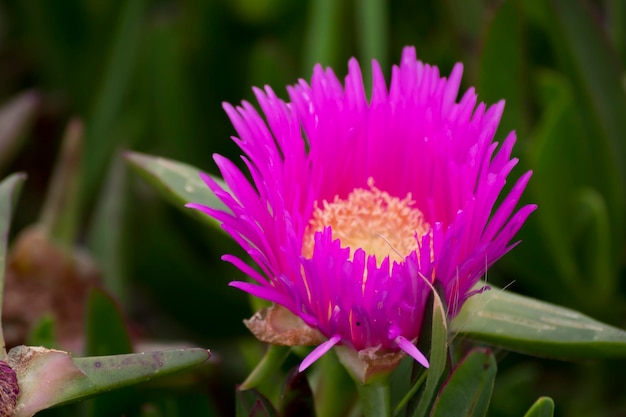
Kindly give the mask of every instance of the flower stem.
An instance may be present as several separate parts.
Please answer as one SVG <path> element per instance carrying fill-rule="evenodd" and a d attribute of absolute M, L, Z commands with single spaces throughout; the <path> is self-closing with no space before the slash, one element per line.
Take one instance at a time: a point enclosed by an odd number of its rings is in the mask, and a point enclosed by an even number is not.
<path fill-rule="evenodd" d="M 366 417 L 391 417 L 391 406 L 390 387 L 388 379 L 386 378 L 382 380 L 376 380 L 366 384 L 357 384 L 357 387 L 363 414 Z"/>
<path fill-rule="evenodd" d="M 292 347 L 276 345 L 270 345 L 264 357 L 239 387 L 240 390 L 245 390 L 257 387 L 257 386 L 263 382 L 265 378 L 276 373 L 277 370 L 282 364 L 287 357 Z"/>

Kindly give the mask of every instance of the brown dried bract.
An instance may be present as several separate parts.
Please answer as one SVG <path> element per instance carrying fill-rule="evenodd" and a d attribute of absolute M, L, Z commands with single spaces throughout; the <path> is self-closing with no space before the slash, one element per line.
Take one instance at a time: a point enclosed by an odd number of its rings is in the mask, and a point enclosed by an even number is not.
<path fill-rule="evenodd" d="M 93 261 L 84 254 L 66 250 L 56 245 L 42 228 L 34 226 L 24 230 L 16 239 L 8 258 L 4 300 L 2 313 L 5 339 L 8 347 L 24 344 L 33 324 L 37 323 L 44 315 L 49 314 L 55 319 L 55 328 L 59 343 L 73 351 L 82 338 L 85 301 L 89 290 L 98 283 L 98 271 Z"/>
<path fill-rule="evenodd" d="M 289 346 L 318 345 L 327 339 L 318 331 L 308 326 L 298 317 L 282 306 L 274 305 L 271 307 L 263 309 L 254 314 L 249 320 L 244 320 L 245 324 L 252 333 L 261 341 L 273 344 Z"/>

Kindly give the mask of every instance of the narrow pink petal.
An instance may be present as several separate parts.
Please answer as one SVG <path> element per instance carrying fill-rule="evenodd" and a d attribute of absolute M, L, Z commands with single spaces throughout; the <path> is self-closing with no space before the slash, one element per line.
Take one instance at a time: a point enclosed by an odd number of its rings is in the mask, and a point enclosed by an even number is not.
<path fill-rule="evenodd" d="M 299 367 L 299 373 L 305 370 L 312 364 L 327 352 L 341 340 L 341 336 L 335 335 L 325 342 L 316 347 L 310 354 L 306 356 L 302 362 Z"/>
<path fill-rule="evenodd" d="M 268 280 L 247 264 L 243 261 L 234 255 L 224 254 L 221 259 L 232 264 L 242 271 L 245 275 L 250 277 L 256 281 L 260 284 L 263 285 L 267 284 Z"/>
<path fill-rule="evenodd" d="M 276 290 L 270 287 L 255 285 L 250 283 L 238 281 L 234 281 L 230 283 L 229 282 L 229 286 L 236 288 L 249 293 L 256 297 L 264 299 L 284 306 L 287 308 L 291 307 L 292 303 L 290 299 Z"/>
<path fill-rule="evenodd" d="M 460 63 L 456 63 L 454 67 L 447 83 L 445 89 L 442 106 L 442 113 L 445 118 L 454 104 L 458 95 L 459 88 L 461 81 L 463 70 L 463 65 Z"/>
<path fill-rule="evenodd" d="M 426 368 L 429 368 L 429 363 L 426 357 L 418 350 L 416 346 L 404 337 L 402 336 L 397 336 L 394 340 L 397 345 L 401 349 L 406 353 L 414 358 L 415 360 Z"/>

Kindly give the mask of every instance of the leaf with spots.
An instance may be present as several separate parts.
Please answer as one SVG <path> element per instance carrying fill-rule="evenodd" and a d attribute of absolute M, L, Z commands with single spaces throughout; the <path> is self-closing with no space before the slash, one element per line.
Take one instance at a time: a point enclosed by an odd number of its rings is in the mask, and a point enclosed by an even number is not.
<path fill-rule="evenodd" d="M 210 357 L 210 352 L 201 348 L 180 349 L 121 355 L 74 358 L 67 352 L 39 347 L 18 346 L 9 352 L 7 362 L 16 372 L 21 391 L 15 411 L 14 417 L 29 417 L 42 410 L 55 406 L 85 399 L 109 391 L 174 373 L 205 362 Z"/>
<path fill-rule="evenodd" d="M 125 157 L 129 164 L 164 197 L 178 207 L 190 214 L 215 227 L 219 225 L 217 221 L 210 217 L 202 214 L 196 210 L 185 209 L 184 204 L 191 202 L 198 203 L 213 208 L 228 211 L 226 207 L 209 189 L 199 176 L 200 170 L 190 165 L 160 157 L 133 152 L 128 152 Z M 227 188 L 223 181 L 216 177 L 212 177 L 222 188 Z"/>

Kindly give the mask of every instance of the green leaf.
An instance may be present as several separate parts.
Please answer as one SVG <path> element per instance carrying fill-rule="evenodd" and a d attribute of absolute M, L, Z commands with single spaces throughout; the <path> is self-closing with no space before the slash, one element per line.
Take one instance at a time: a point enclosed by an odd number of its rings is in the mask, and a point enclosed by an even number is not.
<path fill-rule="evenodd" d="M 357 400 L 354 381 L 346 369 L 339 361 L 335 352 L 330 352 L 322 357 L 316 362 L 317 370 L 316 381 L 314 386 L 317 416 L 334 417 L 343 417 L 350 414 L 350 410 L 355 407 Z M 298 351 L 298 347 L 294 347 L 294 351 Z"/>
<path fill-rule="evenodd" d="M 83 175 L 83 195 L 88 199 L 90 193 L 99 188 L 98 185 L 121 137 L 113 134 L 116 126 L 125 104 L 125 99 L 132 81 L 135 67 L 140 48 L 145 24 L 145 15 L 149 2 L 145 0 L 138 0 L 124 3 L 120 10 L 114 35 L 111 40 L 109 56 L 105 65 L 99 90 L 92 105 L 91 111 L 86 123 L 85 150 L 82 167 Z"/>
<path fill-rule="evenodd" d="M 86 338 L 87 345 L 86 350 L 87 354 L 95 356 L 130 353 L 132 351 L 132 347 L 129 334 L 122 314 L 118 307 L 110 296 L 100 289 L 94 288 L 90 293 L 87 305 Z"/>
<path fill-rule="evenodd" d="M 189 76 L 188 67 L 188 61 L 186 55 L 185 33 L 181 27 L 181 21 L 173 18 L 165 18 L 155 25 L 150 25 L 146 34 L 145 55 L 141 60 L 141 66 L 142 82 L 146 83 L 145 88 L 147 104 L 153 113 L 150 118 L 150 130 L 154 132 L 152 140 L 159 143 L 158 147 L 163 154 L 172 155 L 181 160 L 190 161 L 198 156 L 197 146 L 204 141 L 204 137 L 199 137 L 198 133 L 202 131 L 205 121 L 198 116 L 198 108 L 192 99 L 193 97 L 196 80 Z"/>
<path fill-rule="evenodd" d="M 452 324 L 452 332 L 511 350 L 533 355 L 564 359 L 585 359 L 619 357 L 626 357 L 626 332 L 590 318 L 576 311 L 498 289 L 494 288 L 467 300 L 461 311 Z"/>
<path fill-rule="evenodd" d="M 201 171 L 195 167 L 179 162 L 163 158 L 133 152 L 129 152 L 125 156 L 133 168 L 151 184 L 155 187 L 160 194 L 178 207 L 215 227 L 219 223 L 210 217 L 200 213 L 196 210 L 185 209 L 184 204 L 191 202 L 198 203 L 221 210 L 228 210 L 220 200 L 215 196 L 201 179 L 199 175 Z M 213 179 L 223 187 L 226 187 L 222 180 L 214 177 Z"/>
<path fill-rule="evenodd" d="M 355 16 L 357 32 L 356 40 L 360 51 L 359 61 L 363 63 L 369 62 L 373 59 L 377 60 L 382 68 L 388 68 L 388 59 L 387 48 L 389 35 L 388 24 L 388 11 L 387 2 L 383 0 L 363 0 L 355 3 Z M 372 75 L 371 66 L 365 64 L 362 68 L 365 86 L 370 86 L 372 81 Z"/>
<path fill-rule="evenodd" d="M 91 252 L 97 260 L 102 272 L 102 278 L 106 289 L 124 306 L 128 306 L 127 281 L 126 277 L 125 264 L 128 252 L 125 248 L 127 242 L 125 228 L 127 214 L 128 186 L 128 167 L 123 159 L 115 157 L 112 161 L 105 184 L 101 191 L 88 233 L 88 241 Z"/>
<path fill-rule="evenodd" d="M 247 390 L 241 390 L 237 387 L 236 392 L 236 417 L 278 417 L 278 412 L 267 398 L 257 391 L 253 389 Z"/>
<path fill-rule="evenodd" d="M 171 374 L 205 362 L 211 354 L 206 350 L 197 348 L 160 351 L 123 355 L 75 358 L 66 352 L 36 347 L 18 346 L 10 351 L 7 362 L 17 373 L 21 391 L 16 410 L 15 417 L 29 417 L 40 410 L 85 399 L 92 396 L 133 384 L 148 381 L 154 378 Z"/>
<path fill-rule="evenodd" d="M 383 378 L 381 379 L 375 379 L 364 384 L 356 381 L 361 408 L 364 417 L 386 417 L 391 416 L 390 389 L 390 385 L 387 378 Z"/>
<path fill-rule="evenodd" d="M 41 100 L 39 93 L 32 91 L 25 91 L 12 98 L 0 107 L 0 167 L 5 167 L 8 162 L 9 164 L 23 143 L 25 138 L 24 134 L 30 126 L 34 118 L 38 111 Z"/>
<path fill-rule="evenodd" d="M 3 180 L 0 184 L 0 313 L 2 310 L 2 301 L 4 298 L 4 284 L 6 268 L 7 248 L 10 225 L 13 207 L 21 189 L 22 184 L 26 177 L 26 175 L 17 173 L 10 176 Z M 2 331 L 2 326 L 0 326 L 0 342 L 2 347 L 0 350 L 0 360 L 5 360 L 6 354 L 4 338 Z"/>
<path fill-rule="evenodd" d="M 341 1 L 331 0 L 320 0 L 309 3 L 306 15 L 308 20 L 304 44 L 302 61 L 303 65 L 302 71 L 306 74 L 310 73 L 313 66 L 319 63 L 325 66 L 329 65 L 336 67 L 341 61 L 339 58 L 341 45 L 338 41 L 342 35 L 344 15 Z"/>
<path fill-rule="evenodd" d="M 27 343 L 32 346 L 44 346 L 48 348 L 57 348 L 56 333 L 56 325 L 54 317 L 52 314 L 48 313 L 41 317 L 32 327 L 29 332 L 27 339 Z"/>
<path fill-rule="evenodd" d="M 242 384 L 240 385 L 239 390 L 246 390 L 258 387 L 271 376 L 276 374 L 276 373 L 284 362 L 291 351 L 291 347 L 274 344 L 270 344 L 264 356 L 254 369 Z"/>
<path fill-rule="evenodd" d="M 55 243 L 66 249 L 73 248 L 76 240 L 79 221 L 80 183 L 82 179 L 80 169 L 84 143 L 83 134 L 83 123 L 78 119 L 72 119 L 67 125 L 62 144 L 49 185 L 45 201 L 42 208 L 39 222 Z"/>
<path fill-rule="evenodd" d="M 434 417 L 481 417 L 486 415 L 493 389 L 497 368 L 495 358 L 489 350 L 480 348 L 472 350 L 457 366 L 443 388 L 434 405 L 432 415 Z"/>
<path fill-rule="evenodd" d="M 559 288 L 572 299 L 572 294 L 584 293 L 584 297 L 589 297 L 589 289 L 583 289 L 587 282 L 575 256 L 575 239 L 573 235 L 574 211 L 576 190 L 587 181 L 590 170 L 589 157 L 595 153 L 586 140 L 582 123 L 574 105 L 574 94 L 571 87 L 562 76 L 544 70 L 537 77 L 540 82 L 542 95 L 546 101 L 541 121 L 535 128 L 532 153 L 533 179 L 529 185 L 533 198 L 542 209 L 538 211 L 536 218 L 530 220 L 529 225 L 536 226 L 537 236 L 520 248 L 526 254 L 542 260 L 536 263 L 522 263 L 518 269 L 524 271 L 529 281 L 539 290 L 547 290 L 557 294 Z M 542 275 L 549 266 L 554 266 L 555 279 L 547 280 Z M 539 252 L 531 255 L 534 250 Z"/>
<path fill-rule="evenodd" d="M 313 393 L 311 389 L 305 373 L 299 372 L 296 366 L 290 372 L 287 377 L 281 398 L 281 417 L 315 417 L 315 413 L 313 399 Z"/>
<path fill-rule="evenodd" d="M 133 350 L 128 330 L 121 311 L 113 299 L 101 289 L 93 288 L 90 293 L 87 303 L 86 326 L 86 355 L 93 356 L 124 354 L 131 353 Z M 123 414 L 125 405 L 131 402 L 137 395 L 133 387 L 125 390 L 120 390 L 92 399 L 84 404 L 86 417 L 103 417 L 114 415 Z"/>
<path fill-rule="evenodd" d="M 425 318 L 425 323 L 430 322 L 431 329 L 427 332 L 423 332 L 420 336 L 421 339 L 426 336 L 430 340 L 429 355 L 428 355 L 430 367 L 426 371 L 426 379 L 421 395 L 414 397 L 409 404 L 409 408 L 414 410 L 408 414 L 417 417 L 426 416 L 432 405 L 443 374 L 446 368 L 447 356 L 447 346 L 448 333 L 446 315 L 444 307 L 441 298 L 436 291 L 431 293 L 429 305 L 431 305 L 432 316 L 429 318 Z M 416 389 L 420 384 L 417 380 L 413 387 L 406 397 L 410 398 L 414 394 Z M 402 404 L 398 404 L 393 415 L 398 415 L 401 409 Z M 414 367 L 422 365 L 414 363 Z M 417 346 L 421 348 L 421 343 Z"/>
<path fill-rule="evenodd" d="M 587 100 L 587 108 L 601 130 L 595 139 L 606 141 L 612 159 L 611 164 L 615 166 L 620 175 L 622 194 L 624 184 L 626 184 L 626 145 L 623 138 L 626 131 L 626 97 L 621 80 L 622 69 L 617 64 L 616 53 L 611 48 L 600 28 L 595 21 L 589 5 L 580 0 L 557 0 L 549 2 L 553 16 L 551 28 L 555 31 L 559 51 L 564 54 L 566 67 L 572 72 L 575 82 Z"/>
<path fill-rule="evenodd" d="M 623 65 L 626 65 L 626 3 L 620 0 L 611 0 L 606 2 L 607 31 L 610 35 L 615 50 L 619 53 Z"/>
<path fill-rule="evenodd" d="M 484 34 L 483 43 L 480 60 L 477 89 L 480 93 L 481 99 L 488 103 L 495 102 L 502 99 L 506 99 L 506 107 L 499 125 L 499 137 L 503 137 L 514 129 L 520 137 L 524 137 L 527 130 L 527 111 L 525 104 L 529 90 L 526 76 L 528 59 L 525 53 L 525 47 L 526 37 L 523 31 L 524 20 L 517 0 L 512 0 L 501 3 Z M 482 24 L 478 26 L 481 31 L 485 28 Z"/>
<path fill-rule="evenodd" d="M 524 236 L 526 250 L 518 259 L 529 259 L 530 252 L 537 250 L 540 260 L 522 268 L 537 291 L 554 294 L 557 302 L 567 301 L 591 314 L 615 321 L 621 316 L 615 308 L 609 311 L 604 307 L 616 296 L 611 287 L 616 285 L 618 278 L 618 265 L 623 256 L 624 235 L 624 187 L 618 174 L 619 152 L 611 146 L 609 138 L 617 135 L 622 142 L 626 128 L 626 100 L 610 49 L 584 6 L 578 1 L 560 2 L 534 2 L 544 6 L 545 19 L 569 77 L 542 70 L 537 73 L 542 101 L 541 118 L 533 133 L 532 150 L 534 176 L 528 188 L 541 209 L 529 222 L 529 227 L 536 227 L 536 236 L 542 235 L 546 242 L 536 239 L 529 240 Z M 602 198 L 593 198 L 604 206 L 609 224 L 608 235 L 601 230 L 601 223 L 596 222 L 592 235 L 602 237 L 603 246 L 607 247 L 599 257 L 587 252 L 587 235 L 578 228 L 575 222 L 579 220 L 581 207 L 579 195 L 584 189 L 593 189 Z M 612 108 L 605 114 L 598 114 L 601 107 Z M 573 25 L 573 21 L 580 22 L 580 26 Z"/>
<path fill-rule="evenodd" d="M 484 17 L 486 13 L 486 5 L 482 2 L 476 2 L 460 0 L 447 0 L 442 3 L 441 7 L 445 7 L 446 16 L 451 22 L 451 29 L 455 31 L 457 35 L 470 39 L 474 39 L 478 37 L 485 28 Z"/>
<path fill-rule="evenodd" d="M 554 402 L 551 398 L 547 397 L 542 397 L 537 400 L 524 416 L 525 417 L 553 417 L 554 413 Z"/>
<path fill-rule="evenodd" d="M 74 364 L 83 371 L 89 380 L 89 384 L 97 389 L 97 393 L 119 388 L 132 384 L 149 381 L 154 378 L 167 375 L 204 363 L 210 356 L 210 352 L 200 348 L 189 348 L 119 355 L 77 358 L 73 359 Z"/>

